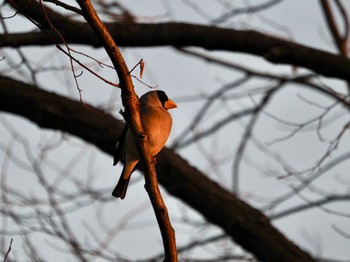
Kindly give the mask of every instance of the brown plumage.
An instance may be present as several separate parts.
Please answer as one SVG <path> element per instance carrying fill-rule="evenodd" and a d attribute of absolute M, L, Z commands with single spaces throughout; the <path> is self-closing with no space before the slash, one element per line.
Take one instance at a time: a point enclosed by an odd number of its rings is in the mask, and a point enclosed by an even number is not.
<path fill-rule="evenodd" d="M 170 134 L 172 123 L 172 119 L 168 109 L 177 107 L 175 103 L 167 97 L 164 91 L 151 91 L 140 97 L 140 114 L 142 125 L 147 136 L 148 148 L 152 156 L 155 156 L 164 146 Z M 132 173 L 135 169 L 140 159 L 133 135 L 126 124 L 118 140 L 114 157 L 114 166 L 121 160 L 125 163 L 121 175 L 117 184 L 112 193 L 113 196 L 123 199 L 125 197 L 129 181 Z"/>

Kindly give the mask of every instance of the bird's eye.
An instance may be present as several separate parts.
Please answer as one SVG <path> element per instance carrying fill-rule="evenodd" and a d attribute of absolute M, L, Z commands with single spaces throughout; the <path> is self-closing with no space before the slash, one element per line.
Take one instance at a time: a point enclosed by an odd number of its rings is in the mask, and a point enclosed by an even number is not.
<path fill-rule="evenodd" d="M 169 100 L 167 95 L 166 95 L 164 91 L 162 91 L 158 90 L 157 93 L 159 99 L 163 105 L 164 107 L 164 103 Z"/>

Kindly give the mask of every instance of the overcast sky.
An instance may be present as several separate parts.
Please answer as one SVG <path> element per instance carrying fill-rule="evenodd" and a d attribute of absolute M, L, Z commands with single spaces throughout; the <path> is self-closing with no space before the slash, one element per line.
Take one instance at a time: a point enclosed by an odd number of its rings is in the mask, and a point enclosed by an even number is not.
<path fill-rule="evenodd" d="M 170 47 L 123 49 L 124 57 L 131 69 L 142 57 L 146 64 L 143 81 L 165 91 L 178 104 L 178 108 L 171 111 L 173 118 L 173 129 L 168 145 L 175 141 L 197 113 L 204 101 L 188 102 L 185 97 L 200 94 L 210 94 L 224 85 L 232 83 L 242 76 L 240 73 L 181 54 Z M 262 14 L 240 15 L 218 26 L 240 29 L 253 29 L 323 50 L 334 52 L 318 1 L 285 0 Z M 112 245 L 124 256 L 131 259 L 146 258 L 162 251 L 161 239 L 153 213 L 148 204 L 148 200 L 141 177 L 135 173 L 125 200 L 108 203 L 102 213 L 106 228 L 112 228 L 119 222 L 131 219 L 126 229 L 119 232 Z M 349 241 L 334 231 L 332 226 L 336 225 L 346 232 L 350 233 L 350 220 L 346 217 L 330 215 L 318 208 L 274 221 L 275 225 L 291 239 L 315 255 L 349 260 Z M 209 176 L 231 190 L 232 186 L 232 159 L 248 119 L 243 119 L 218 132 L 215 136 L 179 150 L 181 155 Z M 74 176 L 83 180 L 93 177 L 94 187 L 104 190 L 112 189 L 122 169 L 120 165 L 113 167 L 111 157 L 73 137 L 49 155 L 59 166 L 65 167 L 76 158 L 80 162 L 70 170 Z M 209 19 L 217 17 L 225 12 L 221 3 L 225 2 L 239 6 L 262 1 L 201 1 L 199 8 L 194 8 L 196 1 L 151 1 L 120 1 L 144 22 L 167 22 L 170 18 L 176 21 L 207 24 Z M 256 166 L 279 173 L 283 168 L 251 143 L 247 148 L 246 155 L 240 169 L 240 181 L 239 188 L 243 198 L 256 207 L 264 206 L 258 200 L 276 197 L 290 188 L 297 181 L 285 179 L 279 180 L 260 171 Z M 266 111 L 284 119 L 300 122 L 305 121 L 319 114 L 320 110 L 304 101 L 308 99 L 323 105 L 331 105 L 331 100 L 304 88 L 288 85 L 273 98 Z M 315 133 L 306 130 L 292 139 L 274 143 L 269 147 L 299 171 L 312 167 L 328 146 L 319 142 Z M 183 215 L 195 220 L 203 221 L 201 216 L 163 191 L 177 235 L 178 242 L 182 244 L 196 237 L 213 235 L 221 231 L 215 227 L 205 228 L 186 225 L 181 219 Z M 101 107 L 112 106 L 113 113 L 116 117 L 121 107 L 119 90 L 106 85 L 85 71 L 79 78 L 79 84 L 83 91 L 83 100 Z M 2 114 L 1 119 L 12 125 L 15 130 L 30 141 L 32 153 L 36 156 L 40 154 L 40 145 L 59 139 L 59 135 L 46 131 L 41 131 L 34 125 L 18 117 Z M 38 81 L 44 88 L 78 99 L 78 93 L 69 71 L 38 74 Z M 263 72 L 279 72 L 290 75 L 293 69 L 289 66 L 273 65 L 255 56 L 223 52 L 206 52 L 211 55 L 248 66 Z M 6 179 L 8 184 L 34 196 L 45 196 L 36 179 L 12 164 L 8 168 Z M 265 116 L 258 121 L 253 133 L 261 142 L 266 144 L 289 133 L 289 128 Z M 35 61 L 35 66 L 69 65 L 68 59 L 53 48 L 23 48 L 24 52 Z M 251 98 L 247 97 L 228 105 L 216 104 L 210 110 L 206 120 L 197 127 L 199 131 L 209 127 L 224 115 L 253 104 Z M 349 181 L 342 185 L 335 177 L 345 178 L 350 166 L 346 161 L 317 180 L 317 186 L 341 193 L 348 187 Z M 71 225 L 83 239 L 88 233 L 83 223 L 96 224 L 99 216 L 90 208 L 69 216 Z M 67 256 L 67 261 L 73 261 L 60 250 L 65 248 L 55 240 L 39 234 L 33 237 L 34 241 L 42 241 L 49 246 L 41 251 L 50 261 L 60 261 Z M 339 108 L 329 119 L 334 121 L 323 133 L 327 139 L 346 122 L 346 112 Z M 253 80 L 229 94 L 240 94 L 272 84 L 264 80 Z M 33 26 L 16 17 L 9 21 L 10 30 L 23 31 Z M 106 59 L 105 51 L 75 46 L 77 50 L 88 53 L 100 59 Z M 276 210 L 272 210 L 269 215 L 304 202 L 298 195 Z M 1 145 L 7 145 L 13 134 L 4 126 L 0 126 Z M 222 251 L 225 247 L 215 246 L 199 251 L 193 254 L 204 256 Z M 217 159 L 222 159 L 223 164 L 215 168 L 204 155 L 206 151 L 213 153 Z M 345 136 L 333 158 L 348 151 L 349 137 Z M 350 212 L 347 202 L 329 205 L 329 208 Z M 21 239 L 14 237 L 13 253 L 22 254 Z M 20 143 L 14 142 L 13 151 L 19 157 L 26 158 Z M 337 90 L 345 89 L 340 81 L 323 80 Z M 140 95 L 150 90 L 139 82 L 135 82 L 135 89 Z M 105 69 L 99 71 L 111 79 L 116 79 L 112 70 Z M 12 50 L 6 49 L 3 53 L 18 59 Z M 309 193 L 304 196 L 312 199 L 317 196 Z M 350 14 L 350 1 L 343 1 L 347 6 Z M 29 81 L 28 74 L 21 74 L 22 78 Z M 4 162 L 4 154 L 0 151 L 0 160 Z M 46 167 L 45 171 L 50 172 L 50 168 Z M 19 180 L 26 183 L 18 184 Z M 187 138 L 194 136 L 190 133 Z"/>

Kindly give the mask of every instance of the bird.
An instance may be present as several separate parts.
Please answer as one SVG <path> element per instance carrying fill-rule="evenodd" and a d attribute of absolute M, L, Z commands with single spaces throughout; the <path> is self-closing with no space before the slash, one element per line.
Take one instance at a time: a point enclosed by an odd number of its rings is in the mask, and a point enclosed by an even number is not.
<path fill-rule="evenodd" d="M 172 126 L 172 118 L 168 110 L 177 107 L 176 103 L 173 100 L 169 99 L 165 92 L 161 90 L 157 90 L 148 92 L 140 97 L 139 101 L 140 109 L 140 116 L 142 125 L 147 137 L 147 144 L 149 152 L 154 158 L 161 150 L 164 146 L 170 134 Z M 112 193 L 113 196 L 124 200 L 131 175 L 135 170 L 140 159 L 135 139 L 127 124 L 126 123 L 118 140 L 114 155 L 114 167 L 120 160 L 125 163 L 123 169 L 117 184 Z"/>

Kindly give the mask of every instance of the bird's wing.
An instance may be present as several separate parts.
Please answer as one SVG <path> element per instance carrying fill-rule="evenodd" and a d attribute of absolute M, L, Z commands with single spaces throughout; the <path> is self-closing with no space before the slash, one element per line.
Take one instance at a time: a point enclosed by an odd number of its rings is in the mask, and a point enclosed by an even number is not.
<path fill-rule="evenodd" d="M 113 165 L 115 166 L 123 156 L 124 147 L 126 135 L 127 134 L 128 126 L 126 123 L 118 139 L 115 152 L 114 155 L 114 160 Z"/>

